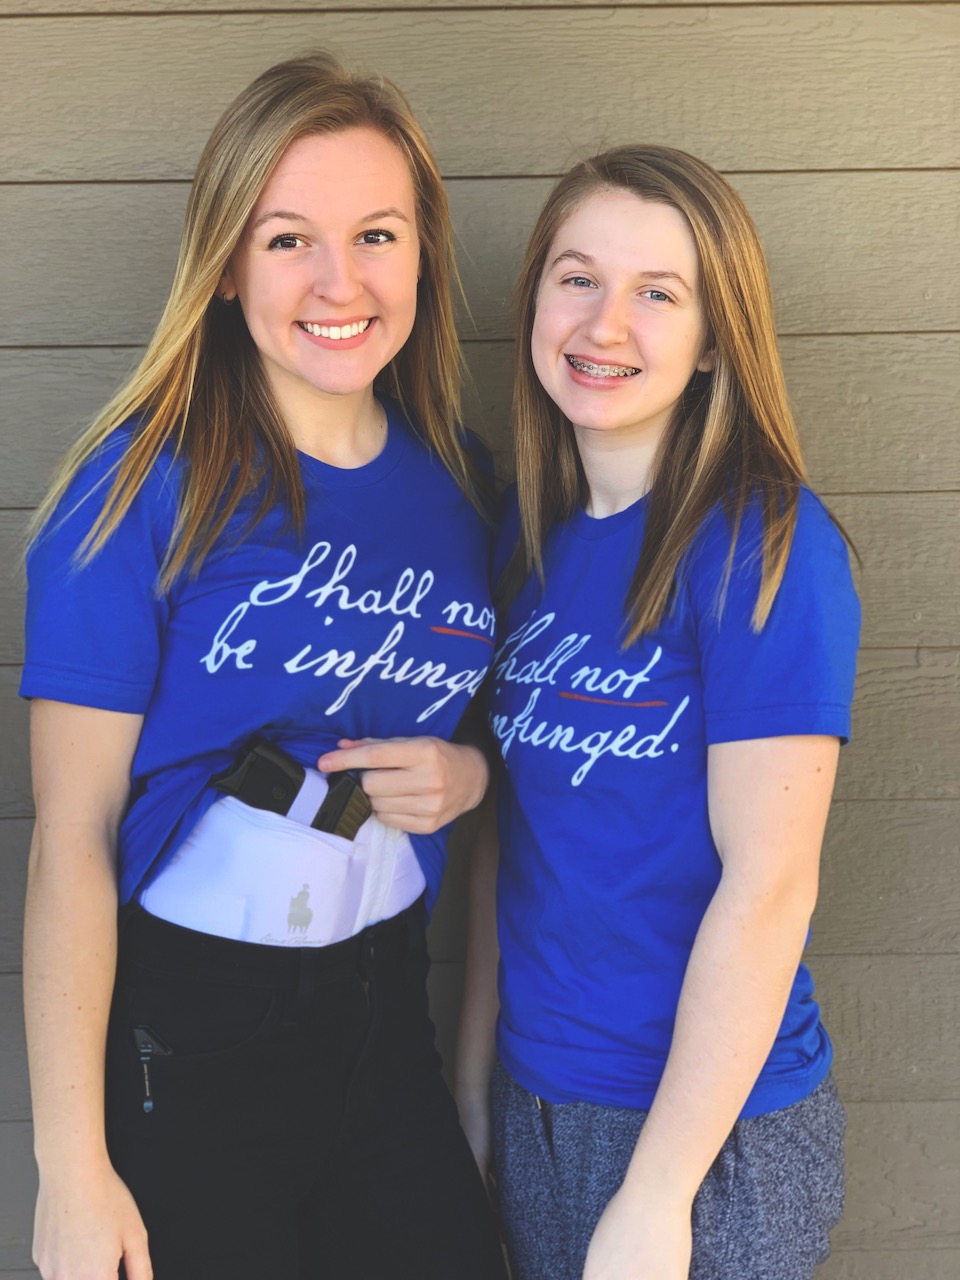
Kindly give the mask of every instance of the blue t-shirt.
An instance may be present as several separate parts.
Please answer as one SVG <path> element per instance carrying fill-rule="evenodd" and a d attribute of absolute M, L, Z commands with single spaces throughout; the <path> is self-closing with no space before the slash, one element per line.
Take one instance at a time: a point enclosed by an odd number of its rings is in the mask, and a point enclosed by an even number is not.
<path fill-rule="evenodd" d="M 761 520 L 755 506 L 745 514 L 722 615 L 717 612 L 718 590 L 729 550 L 730 524 L 719 508 L 706 520 L 688 554 L 673 608 L 657 631 L 623 651 L 624 602 L 643 538 L 647 498 L 608 518 L 594 519 L 582 511 L 550 533 L 544 552 L 545 589 L 532 576 L 498 627 L 498 648 L 490 681 L 491 721 L 505 761 L 498 809 L 502 847 L 498 885 L 498 923 L 502 958 L 498 1049 L 508 1071 L 529 1091 L 555 1102 L 577 1100 L 642 1109 L 652 1103 L 669 1051 L 681 984 L 698 927 L 720 880 L 721 865 L 707 816 L 707 747 L 712 743 L 785 735 L 848 735 L 860 614 L 844 542 L 817 497 L 803 490 L 790 558 L 771 615 L 759 635 L 749 626 L 760 580 Z M 742 1114 L 748 1116 L 784 1107 L 810 1093 L 827 1072 L 832 1054 L 805 966 L 800 966 L 777 1041 Z M 516 540 L 518 518 L 514 501 L 501 530 L 497 559 L 502 567 Z"/>
<path fill-rule="evenodd" d="M 120 898 L 126 902 L 157 872 L 218 794 L 207 783 L 253 735 L 263 734 L 308 766 L 341 738 L 431 735 L 449 740 L 472 694 L 478 689 L 493 654 L 489 529 L 439 460 L 429 452 L 396 406 L 388 403 L 388 441 L 378 457 L 365 466 L 345 471 L 300 454 L 307 518 L 302 537 L 291 530 L 285 509 L 275 508 L 244 539 L 239 536 L 258 501 L 246 499 L 194 577 L 184 573 L 167 594 L 157 592 L 157 578 L 176 512 L 181 464 L 161 456 L 117 531 L 89 564 L 78 568 L 72 558 L 103 504 L 111 472 L 130 439 L 131 427 L 116 431 L 78 475 L 28 557 L 27 650 L 20 694 L 145 716 L 133 764 L 131 799 L 120 830 Z M 412 838 L 433 902 L 446 864 L 446 831 Z"/>

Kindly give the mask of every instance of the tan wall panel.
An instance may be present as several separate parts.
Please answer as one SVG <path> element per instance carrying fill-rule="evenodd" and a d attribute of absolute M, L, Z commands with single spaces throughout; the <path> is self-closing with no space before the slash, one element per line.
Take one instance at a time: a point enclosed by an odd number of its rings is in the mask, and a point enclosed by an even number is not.
<path fill-rule="evenodd" d="M 960 334 L 899 335 L 887 336 L 787 338 L 781 343 L 786 380 L 813 484 L 824 494 L 871 491 L 960 489 L 960 433 L 956 429 L 957 405 L 960 401 Z"/>
<path fill-rule="evenodd" d="M 824 338 L 787 336 L 782 344 L 788 383 L 814 485 L 823 493 L 960 489 L 960 433 L 956 429 L 956 405 L 960 399 L 960 334 L 928 334 L 887 336 L 869 335 Z M 39 501 L 59 458 L 134 365 L 142 349 L 94 348 L 44 348 L 0 351 L 0 507 L 30 507 Z M 512 467 L 509 422 L 513 354 L 510 342 L 468 342 L 465 349 L 472 382 L 465 395 L 466 421 L 494 447 L 500 472 L 506 478 Z M 905 421 L 922 423 L 922 432 L 904 430 Z"/>
<path fill-rule="evenodd" d="M 0 738 L 0 819 L 32 817 L 34 811 L 30 781 L 28 730 L 29 720 L 28 704 L 17 696 L 20 673 L 20 667 L 0 667 L 0 725 L 4 726 Z"/>
<path fill-rule="evenodd" d="M 826 1023 L 837 1049 L 835 1072 L 844 1102 L 914 1102 L 956 1100 L 960 1086 L 955 1068 L 960 1048 L 960 957 L 820 957 L 813 969 Z M 19 974 L 0 975 L 0 1121 L 28 1118 L 29 1107 Z M 448 1080 L 451 1076 L 463 979 L 463 963 L 434 962 L 428 982 L 432 1015 L 438 1030 L 438 1043 Z"/>
<path fill-rule="evenodd" d="M 268 15 L 8 19 L 0 70 L 18 121 L 0 146 L 0 162 L 11 180 L 186 177 L 216 117 L 235 92 L 272 61 L 318 43 L 362 53 L 363 60 L 397 78 L 430 128 L 444 172 L 451 174 L 555 173 L 577 152 L 637 133 L 694 151 L 722 167 L 738 170 L 947 166 L 957 161 L 957 137 L 943 105 L 950 93 L 958 35 L 948 6 L 802 6 L 446 12 L 393 11 L 372 24 L 364 14 L 288 15 L 281 24 Z M 544 74 L 544 67 L 575 67 L 576 79 Z M 909 85 L 910 111 L 892 86 Z M 643 47 L 646 71 L 638 71 L 634 52 Z M 571 90 L 571 84 L 590 86 L 589 93 Z M 696 68 L 696 92 L 691 92 L 691 68 Z"/>
<path fill-rule="evenodd" d="M 874 1276 L 862 1269 L 838 1271 L 833 1280 L 899 1280 L 938 1280 L 954 1273 L 932 1269 L 910 1270 L 917 1249 L 944 1250 L 960 1255 L 960 1174 L 956 1169 L 955 1154 L 960 1136 L 960 1104 L 948 1102 L 900 1104 L 864 1103 L 849 1106 L 847 1212 L 832 1239 L 838 1253 L 848 1250 L 883 1251 L 892 1262 Z M 30 1126 L 23 1121 L 0 1128 L 0 1269 L 28 1268 L 35 1182 Z"/>
<path fill-rule="evenodd" d="M 866 496 L 836 496 L 828 503 L 859 549 L 864 568 L 856 576 L 863 612 L 862 645 L 894 647 L 908 643 L 926 646 L 951 646 L 960 639 L 960 593 L 955 589 L 960 580 L 960 494 L 872 495 Z"/>
<path fill-rule="evenodd" d="M 836 1048 L 835 1073 L 842 1097 L 848 1102 L 960 1100 L 960 961 L 960 956 L 817 957 L 810 962 L 825 1023 Z"/>
<path fill-rule="evenodd" d="M 0 350 L 0 456 L 4 460 L 0 475 L 0 507 L 31 508 L 40 501 L 63 454 L 85 428 L 139 359 L 143 348 L 48 348 Z"/>
<path fill-rule="evenodd" d="M 861 651 L 858 662 L 857 692 L 854 709 L 853 740 L 842 753 L 836 793 L 841 799 L 954 799 L 960 797 L 960 784 L 954 767 L 960 742 L 960 658 L 957 651 L 887 649 Z"/>
<path fill-rule="evenodd" d="M 756 217 L 770 263 L 781 333 L 901 332 L 960 329 L 960 173 L 805 174 L 743 175 L 734 180 Z M 10 229 L 0 248 L 0 276 L 7 284 L 0 298 L 0 346 L 127 345 L 144 343 L 158 319 L 172 275 L 186 194 L 184 184 L 0 186 L 0 221 Z M 513 329 L 510 299 L 527 236 L 551 183 L 541 179 L 449 182 L 460 261 L 473 318 L 460 324 L 464 339 L 511 337 Z M 41 252 L 23 253 L 23 243 L 41 244 Z"/>
<path fill-rule="evenodd" d="M 952 892 L 960 859 L 960 804 L 955 801 L 928 802 L 838 801 L 832 806 L 823 855 L 820 896 L 808 951 L 815 973 L 820 974 L 820 957 L 960 953 L 960 906 Z M 465 913 L 470 832 L 464 828 L 451 842 L 447 874 L 430 929 L 431 954 L 437 962 L 456 962 L 465 959 Z"/>
<path fill-rule="evenodd" d="M 0 974 L 20 971 L 22 957 L 22 921 L 29 847 L 33 823 L 27 819 L 0 820 Z"/>
<path fill-rule="evenodd" d="M 233 92 L 275 57 L 329 40 L 396 75 L 425 119 L 450 182 L 476 327 L 462 326 L 479 386 L 467 404 L 505 458 L 509 371 L 509 294 L 526 235 L 550 180 L 470 180 L 475 175 L 554 173 L 577 151 L 643 134 L 694 150 L 728 169 L 758 220 L 772 266 L 788 381 L 813 475 L 866 554 L 865 635 L 870 649 L 861 656 L 854 744 L 845 751 L 827 842 L 811 962 L 838 1051 L 837 1076 L 850 1111 L 848 1211 L 819 1280 L 950 1280 L 960 1273 L 960 1107 L 957 1096 L 960 913 L 956 892 L 960 806 L 960 657 L 956 645 L 960 442 L 955 415 L 960 381 L 959 334 L 960 296 L 957 153 L 952 75 L 957 48 L 956 4 L 767 3 L 553 6 L 546 0 L 356 0 L 238 0 L 228 7 L 216 0 L 0 0 L 0 14 L 85 14 L 0 22 L 0 74 L 12 124 L 0 146 L 7 178 L 52 185 L 0 186 L 0 216 L 11 229 L 0 249 L 0 344 L 34 349 L 0 351 L 0 506 L 31 507 L 59 453 L 120 377 L 153 325 L 169 280 L 186 190 L 182 184 L 82 185 L 93 179 L 185 177 L 215 116 Z M 34 1177 L 28 1125 L 13 1120 L 27 1111 L 18 987 L 19 923 L 30 821 L 0 820 L 0 976 L 0 1071 L 0 1274 L 28 1275 Z M 462 983 L 465 859 L 461 837 L 431 929 L 431 1002 L 448 1073 Z M 17 669 L 0 668 L 0 816 L 30 813 L 24 706 L 15 696 Z M 20 655 L 13 546 L 23 515 L 0 512 L 0 662 Z M 550 69 L 575 63 L 594 87 L 586 102 Z M 630 65 L 640 43 L 657 62 L 656 84 Z M 914 169 L 910 172 L 761 173 L 766 169 Z M 273 9 L 305 11 L 277 22 Z"/>
<path fill-rule="evenodd" d="M 837 802 L 833 806 L 825 844 L 820 897 L 808 952 L 818 974 L 819 956 L 960 953 L 960 912 L 952 892 L 960 859 L 960 811 L 957 802 Z M 27 859 L 32 823 L 28 818 L 0 821 L 0 972 L 18 972 L 21 961 L 21 930 Z M 430 927 L 430 951 L 436 963 L 455 963 L 465 959 L 465 922 L 468 835 L 460 834 L 451 841 L 448 869 Z"/>
<path fill-rule="evenodd" d="M 960 857 L 960 809 L 955 801 L 909 803 L 837 801 L 833 806 L 825 844 L 820 896 L 809 952 L 816 965 L 818 956 L 960 952 L 960 912 L 952 892 Z M 21 953 L 20 933 L 27 858 L 32 823 L 28 818 L 0 821 L 0 973 L 19 970 Z M 463 961 L 465 954 L 464 916 L 469 835 L 461 832 L 451 842 L 448 870 L 430 928 L 430 952 L 437 963 Z"/>
<path fill-rule="evenodd" d="M 960 489 L 960 433 L 956 428 L 956 407 L 960 399 L 960 334 L 899 334 L 895 337 L 861 334 L 854 336 L 785 336 L 781 343 L 785 375 L 813 485 L 824 494 Z M 512 473 L 509 420 L 513 357 L 512 343 L 470 343 L 465 347 L 474 385 L 465 399 L 471 423 L 494 447 L 499 473 L 505 477 Z M 0 399 L 3 395 L 3 356 L 0 352 Z M 920 430 L 906 430 L 905 423 L 921 424 Z"/>
<path fill-rule="evenodd" d="M 960 905 L 955 894 L 957 869 L 960 864 L 960 805 L 957 801 L 927 802 L 837 801 L 832 807 L 824 845 L 819 902 L 813 924 L 809 955 L 951 952 L 960 953 Z"/>
<path fill-rule="evenodd" d="M 11 1120 L 22 1120 L 30 1117 L 30 1108 L 25 1041 L 22 1010 L 22 985 L 20 975 L 0 976 L 0 1125 Z"/>
<path fill-rule="evenodd" d="M 858 583 L 863 607 L 862 644 L 874 647 L 893 647 L 909 645 L 950 646 L 960 634 L 960 599 L 947 585 L 960 581 L 960 494 L 910 495 L 875 495 L 838 497 L 830 503 L 859 548 L 865 566 Z M 0 662 L 22 661 L 22 575 L 18 554 L 23 543 L 27 512 L 0 512 Z"/>
<path fill-rule="evenodd" d="M 310 11 L 316 13 L 357 10 L 382 11 L 413 9 L 491 9 L 491 0 L 230 0 L 230 12 Z M 143 15 L 183 12 L 185 0 L 0 0 L 0 16 L 71 14 L 81 13 Z M 577 8 L 580 0 L 505 0 L 496 0 L 495 9 Z M 607 8 L 663 6 L 703 5 L 703 0 L 643 0 L 640 6 L 633 0 L 601 0 L 600 7 Z M 225 6 L 224 0 L 190 0 L 190 9 L 195 12 L 222 12 Z M 737 4 L 794 4 L 797 0 L 710 0 L 710 5 Z M 874 0 L 874 3 L 922 3 L 926 0 Z M 863 0 L 831 0 L 832 3 L 863 3 Z"/>
<path fill-rule="evenodd" d="M 0 1125 L 0 1271 L 30 1268 L 34 1205 L 37 1181 L 32 1149 L 32 1126 L 25 1122 L 16 1122 Z"/>
<path fill-rule="evenodd" d="M 873 1250 L 835 1252 L 832 1258 L 816 1271 L 816 1280 L 955 1280 L 960 1271 L 960 1249 L 937 1249 L 929 1251 L 896 1251 L 884 1252 Z"/>
<path fill-rule="evenodd" d="M 841 799 L 960 799 L 960 784 L 956 764 L 960 750 L 960 652 L 953 650 L 899 650 L 862 650 L 859 659 L 852 742 L 842 752 L 836 794 Z M 955 883 L 950 892 L 955 897 Z"/>
<path fill-rule="evenodd" d="M 960 744 L 960 651 L 883 649 L 862 652 L 854 717 L 854 740 L 842 754 L 836 794 L 839 799 L 954 799 L 960 797 L 960 784 L 955 765 Z M 27 707 L 16 695 L 20 672 L 18 667 L 0 667 L 0 721 L 6 728 L 0 739 L 0 818 L 30 817 L 32 811 L 27 748 Z"/>
<path fill-rule="evenodd" d="M 0 512 L 0 662 L 23 662 L 24 577 L 20 556 L 28 512 Z"/>
<path fill-rule="evenodd" d="M 0 186 L 0 221 L 10 229 L 5 241 L 29 235 L 43 250 L 28 255 L 10 245 L 6 250 L 0 247 L 0 278 L 7 284 L 0 296 L 0 346 L 131 345 L 146 343 L 159 319 L 172 280 L 187 195 L 186 184 Z"/>
<path fill-rule="evenodd" d="M 921 1103 L 865 1103 L 852 1103 L 848 1108 L 847 1155 L 848 1186 L 845 1216 L 832 1236 L 836 1248 L 908 1250 L 918 1247 L 960 1249 L 960 1167 L 956 1158 L 960 1145 L 960 1104 L 953 1102 Z M 914 1280 L 905 1269 L 899 1273 L 901 1280 Z"/>

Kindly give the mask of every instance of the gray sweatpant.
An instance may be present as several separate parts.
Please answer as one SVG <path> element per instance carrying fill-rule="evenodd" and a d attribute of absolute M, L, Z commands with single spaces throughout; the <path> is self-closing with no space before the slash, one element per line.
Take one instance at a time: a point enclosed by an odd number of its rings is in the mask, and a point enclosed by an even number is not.
<path fill-rule="evenodd" d="M 844 1112 L 830 1076 L 810 1096 L 784 1109 L 737 1122 L 701 1186 L 694 1203 L 692 1280 L 810 1280 L 817 1265 L 829 1256 L 829 1232 L 842 1214 Z M 581 1280 L 588 1245 L 598 1218 L 621 1183 L 647 1113 L 586 1103 L 549 1104 L 522 1090 L 498 1062 L 493 1081 L 494 1158 L 499 1189 L 500 1209 L 514 1280 Z"/>

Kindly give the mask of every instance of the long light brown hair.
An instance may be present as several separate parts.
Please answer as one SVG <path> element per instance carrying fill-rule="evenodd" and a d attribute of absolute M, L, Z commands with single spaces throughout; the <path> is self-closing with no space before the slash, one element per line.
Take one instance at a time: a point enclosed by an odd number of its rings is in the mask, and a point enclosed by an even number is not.
<path fill-rule="evenodd" d="M 460 285 L 454 258 L 449 207 L 441 176 L 425 137 L 400 89 L 383 76 L 350 74 L 330 53 L 317 52 L 276 64 L 261 75 L 228 106 L 203 149 L 191 190 L 173 282 L 162 316 L 140 364 L 66 456 L 31 526 L 34 535 L 41 530 L 79 469 L 120 425 L 135 416 L 140 422 L 120 460 L 98 516 L 77 555 L 81 562 L 96 554 L 120 523 L 164 447 L 171 445 L 186 461 L 176 523 L 159 584 L 166 588 L 182 570 L 196 571 L 247 493 L 262 494 L 249 528 L 278 500 L 286 501 L 294 527 L 303 527 L 305 499 L 295 446 L 281 419 L 240 307 L 225 307 L 214 292 L 264 186 L 288 145 L 302 137 L 364 126 L 378 131 L 398 147 L 410 168 L 415 193 L 421 262 L 416 318 L 409 340 L 377 379 L 421 428 L 425 441 L 476 503 L 484 483 L 461 446 L 461 356 L 456 334 L 450 288 Z"/>
<path fill-rule="evenodd" d="M 563 224 L 587 198 L 603 190 L 624 190 L 646 201 L 666 204 L 680 211 L 692 233 L 699 257 L 702 303 L 715 364 L 711 373 L 694 373 L 664 434 L 654 464 L 644 540 L 625 602 L 625 647 L 658 626 L 670 604 L 683 559 L 708 512 L 720 501 L 729 511 L 732 533 L 726 575 L 718 585 L 718 610 L 722 605 L 742 516 L 749 502 L 759 502 L 763 525 L 762 574 L 752 622 L 757 631 L 764 626 L 781 583 L 795 527 L 799 488 L 807 480 L 794 421 L 788 403 L 777 342 L 767 267 L 757 231 L 740 197 L 725 179 L 705 163 L 681 151 L 651 144 L 619 147 L 577 164 L 554 186 L 532 233 L 517 288 L 516 373 L 513 410 L 522 537 L 505 577 L 504 590 L 510 596 L 531 570 L 542 576 L 543 543 L 554 525 L 570 517 L 587 498 L 586 482 L 572 425 L 542 388 L 532 362 L 531 341 L 539 290 L 549 250 Z"/>

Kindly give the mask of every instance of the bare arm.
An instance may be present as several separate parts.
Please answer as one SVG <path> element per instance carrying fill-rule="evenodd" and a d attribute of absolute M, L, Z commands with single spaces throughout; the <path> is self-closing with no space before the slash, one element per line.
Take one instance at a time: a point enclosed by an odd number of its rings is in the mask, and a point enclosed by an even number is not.
<path fill-rule="evenodd" d="M 490 1118 L 489 1089 L 495 1058 L 494 1034 L 499 1005 L 497 982 L 499 959 L 495 896 L 499 853 L 494 792 L 492 787 L 480 810 L 470 868 L 466 970 L 455 1062 L 455 1093 L 461 1122 L 483 1177 L 488 1175 L 490 1158 Z"/>
<path fill-rule="evenodd" d="M 664 1075 L 622 1185 L 598 1223 L 588 1254 L 583 1280 L 687 1280 L 690 1262 L 690 1212 L 695 1193 L 730 1131 L 773 1045 L 802 953 L 816 897 L 821 846 L 839 753 L 836 738 L 789 737 L 723 744 L 709 748 L 708 789 L 711 828 L 723 863 L 722 879 L 700 926 L 685 975 L 672 1042 Z"/>
<path fill-rule="evenodd" d="M 31 708 L 31 754 L 37 815 L 30 855 L 24 941 L 24 996 L 37 1162 L 40 1176 L 33 1255 L 45 1280 L 115 1280 L 122 1255 L 129 1280 L 149 1280 L 151 1273 L 142 1221 L 129 1193 L 111 1167 L 105 1146 L 103 1093 L 106 1029 L 115 974 L 117 934 L 116 837 L 128 793 L 131 764 L 142 721 L 141 717 L 36 699 Z"/>

